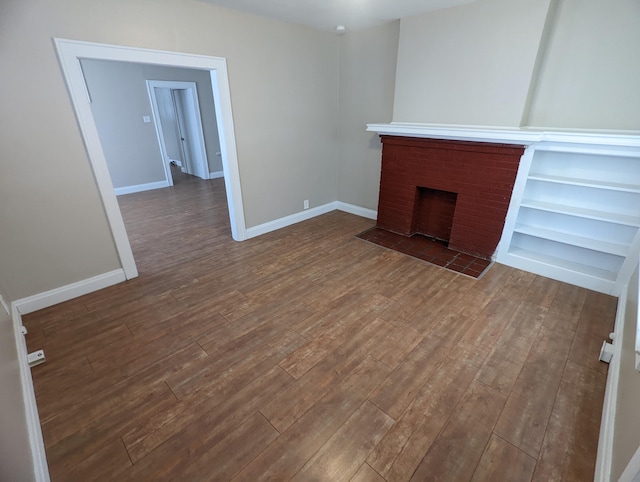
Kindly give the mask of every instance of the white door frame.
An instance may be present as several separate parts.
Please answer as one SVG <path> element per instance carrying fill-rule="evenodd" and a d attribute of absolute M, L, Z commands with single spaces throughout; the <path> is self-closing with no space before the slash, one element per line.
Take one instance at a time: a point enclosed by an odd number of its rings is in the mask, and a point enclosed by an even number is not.
<path fill-rule="evenodd" d="M 89 104 L 90 100 L 80 64 L 80 59 L 94 59 L 142 63 L 205 70 L 210 71 L 216 116 L 220 141 L 221 153 L 232 235 L 234 240 L 241 241 L 246 240 L 246 231 L 230 95 L 226 62 L 224 58 L 94 43 L 54 38 L 59 59 L 96 181 L 123 270 L 128 280 L 138 275 L 137 269 L 116 197 L 94 119 Z"/>
<path fill-rule="evenodd" d="M 192 134 L 197 138 L 196 144 L 197 160 L 202 174 L 201 179 L 210 179 L 210 171 L 206 152 L 201 115 L 197 93 L 197 84 L 194 82 L 146 80 L 147 88 L 150 97 L 157 135 L 163 157 L 163 163 L 168 184 L 172 187 L 173 183 L 170 169 L 169 162 L 161 126 L 155 88 L 165 88 L 181 90 L 187 90 L 192 103 L 189 114 L 194 117 L 193 121 L 196 128 Z"/>

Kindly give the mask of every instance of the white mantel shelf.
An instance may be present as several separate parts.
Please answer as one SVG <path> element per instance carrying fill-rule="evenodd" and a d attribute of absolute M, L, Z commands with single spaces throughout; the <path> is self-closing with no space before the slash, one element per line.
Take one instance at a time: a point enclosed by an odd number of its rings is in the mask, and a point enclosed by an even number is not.
<path fill-rule="evenodd" d="M 618 147 L 640 147 L 640 131 L 626 132 L 592 131 L 557 131 L 539 130 L 531 128 L 513 128 L 474 126 L 404 123 L 393 122 L 386 124 L 367 124 L 367 131 L 374 132 L 383 135 L 428 138 L 452 140 L 514 144 L 527 146 L 538 143 L 561 143 Z"/>

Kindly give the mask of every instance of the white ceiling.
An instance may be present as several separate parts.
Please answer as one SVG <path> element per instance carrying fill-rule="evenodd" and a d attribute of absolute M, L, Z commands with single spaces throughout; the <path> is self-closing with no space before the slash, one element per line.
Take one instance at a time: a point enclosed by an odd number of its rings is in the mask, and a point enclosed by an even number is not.
<path fill-rule="evenodd" d="M 306 25 L 319 30 L 334 30 L 339 25 L 344 25 L 348 31 L 379 25 L 396 19 L 445 8 L 470 3 L 475 0 L 201 0 L 208 3 L 236 10 L 255 14 L 295 23 Z"/>

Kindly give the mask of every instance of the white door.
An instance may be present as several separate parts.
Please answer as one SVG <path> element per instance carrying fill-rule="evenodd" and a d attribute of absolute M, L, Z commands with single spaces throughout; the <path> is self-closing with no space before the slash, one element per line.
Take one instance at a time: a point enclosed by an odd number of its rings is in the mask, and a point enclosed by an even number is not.
<path fill-rule="evenodd" d="M 171 89 L 155 87 L 154 90 L 158 108 L 158 114 L 162 137 L 161 147 L 162 153 L 167 162 L 174 162 L 182 167 L 180 133 Z"/>
<path fill-rule="evenodd" d="M 167 81 L 158 81 L 148 80 L 147 84 L 152 106 L 152 110 L 156 124 L 158 139 L 163 158 L 166 177 L 169 185 L 173 185 L 170 165 L 172 161 L 181 166 L 183 172 L 205 179 L 210 179 L 209 168 L 195 82 Z"/>
<path fill-rule="evenodd" d="M 200 139 L 197 132 L 203 130 L 197 115 L 192 92 L 186 89 L 171 89 L 174 102 L 176 115 L 179 127 L 183 158 L 187 173 L 205 179 L 209 179 L 208 167 L 206 159 L 202 159 L 200 147 Z"/>

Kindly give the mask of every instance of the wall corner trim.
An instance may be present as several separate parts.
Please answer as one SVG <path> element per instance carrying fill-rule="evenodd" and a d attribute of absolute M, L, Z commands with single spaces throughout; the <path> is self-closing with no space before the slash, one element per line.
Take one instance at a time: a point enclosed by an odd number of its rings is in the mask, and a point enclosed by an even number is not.
<path fill-rule="evenodd" d="M 377 219 L 377 212 L 366 208 L 338 201 L 334 201 L 317 207 L 302 211 L 253 227 L 246 229 L 247 239 L 255 237 L 301 222 L 332 211 L 338 210 L 370 219 Z"/>
<path fill-rule="evenodd" d="M 304 221 L 329 212 L 333 211 L 337 209 L 336 202 L 333 202 L 302 211 L 253 227 L 246 229 L 246 239 L 252 238 Z"/>
<path fill-rule="evenodd" d="M 339 201 L 335 202 L 337 203 L 336 209 L 345 212 L 359 216 L 369 219 L 376 220 L 377 218 L 377 211 L 359 206 Z"/>
<path fill-rule="evenodd" d="M 108 287 L 126 280 L 123 269 L 118 269 L 103 274 L 35 295 L 17 300 L 12 305 L 14 310 L 21 315 L 28 314 L 83 295 Z"/>

